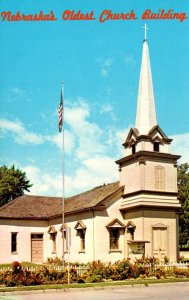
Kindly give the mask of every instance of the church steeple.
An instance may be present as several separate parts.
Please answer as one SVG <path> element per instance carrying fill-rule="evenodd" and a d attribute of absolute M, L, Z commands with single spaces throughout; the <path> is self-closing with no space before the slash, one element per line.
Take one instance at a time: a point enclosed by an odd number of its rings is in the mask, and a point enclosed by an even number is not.
<path fill-rule="evenodd" d="M 151 255 L 158 258 L 161 261 L 166 256 L 172 257 L 172 261 L 176 260 L 178 251 L 177 247 L 178 241 L 177 218 L 177 212 L 181 208 L 177 196 L 177 161 L 181 156 L 170 154 L 169 146 L 172 140 L 168 138 L 157 123 L 156 117 L 153 88 L 150 64 L 148 45 L 146 33 L 147 28 L 145 24 L 145 36 L 143 44 L 142 61 L 140 76 L 136 122 L 136 128 L 131 128 L 123 145 L 125 149 L 125 156 L 115 162 L 119 165 L 120 182 L 120 186 L 124 187 L 124 193 L 120 202 L 120 210 L 124 218 L 128 223 L 132 222 L 135 226 L 131 236 L 128 229 L 124 236 L 128 237 L 126 248 L 126 255 L 134 258 L 139 252 L 135 252 L 140 241 L 140 249 L 144 249 L 143 255 Z"/>
<path fill-rule="evenodd" d="M 147 39 L 147 34 L 146 29 L 147 31 L 146 23 L 144 27 L 145 31 L 145 37 L 143 42 L 142 59 L 140 74 L 139 86 L 138 95 L 137 111 L 136 116 L 136 127 L 139 131 L 139 135 L 147 135 L 150 130 L 151 130 L 153 126 L 157 125 L 155 106 L 154 97 L 152 78 L 150 63 L 149 51 Z"/>
<path fill-rule="evenodd" d="M 170 153 L 169 145 L 172 140 L 168 138 L 161 128 L 157 124 L 155 105 L 152 78 L 150 63 L 149 51 L 147 37 L 147 28 L 146 23 L 144 27 L 145 32 L 143 44 L 142 55 L 142 60 L 140 74 L 139 85 L 138 98 L 136 118 L 136 123 L 135 128 L 131 128 L 123 145 L 126 150 L 126 155 L 135 155 L 136 152 L 142 151 L 168 153 Z"/>

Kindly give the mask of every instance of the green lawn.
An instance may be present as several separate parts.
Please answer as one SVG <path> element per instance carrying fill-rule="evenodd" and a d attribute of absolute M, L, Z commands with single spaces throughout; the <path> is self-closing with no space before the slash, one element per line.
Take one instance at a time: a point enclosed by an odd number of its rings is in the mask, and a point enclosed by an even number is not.
<path fill-rule="evenodd" d="M 154 284 L 163 283 L 167 284 L 168 283 L 185 282 L 189 282 L 189 278 L 172 278 L 168 279 L 140 279 L 121 281 L 109 282 L 91 283 L 87 283 L 77 284 L 79 283 L 71 284 L 61 284 L 47 285 L 33 286 L 13 287 L 0 287 L 0 293 L 4 292 L 23 291 L 37 290 L 58 289 L 79 288 L 86 288 L 90 287 L 97 288 L 102 288 L 108 286 L 122 286 L 142 284 L 146 286 L 150 284 Z"/>

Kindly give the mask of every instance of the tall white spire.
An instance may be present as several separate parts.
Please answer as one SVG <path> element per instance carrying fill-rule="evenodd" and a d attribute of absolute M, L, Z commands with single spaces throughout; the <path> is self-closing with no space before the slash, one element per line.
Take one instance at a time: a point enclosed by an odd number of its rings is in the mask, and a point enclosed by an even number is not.
<path fill-rule="evenodd" d="M 140 136 L 141 135 L 147 135 L 149 131 L 153 126 L 157 125 L 156 116 L 154 97 L 152 78 L 151 71 L 150 63 L 149 50 L 147 40 L 147 34 L 146 30 L 148 29 L 146 25 L 146 23 L 144 27 L 145 33 L 145 38 L 143 44 L 142 56 L 142 60 L 140 74 L 139 86 L 138 97 L 137 109 L 136 120 L 136 127 L 139 131 Z"/>

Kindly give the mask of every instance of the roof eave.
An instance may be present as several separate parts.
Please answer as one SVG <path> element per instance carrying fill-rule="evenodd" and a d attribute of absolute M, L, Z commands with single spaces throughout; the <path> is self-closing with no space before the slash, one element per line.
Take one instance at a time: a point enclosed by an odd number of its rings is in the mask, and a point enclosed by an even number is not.
<path fill-rule="evenodd" d="M 25 216 L 21 217 L 14 217 L 4 216 L 0 216 L 0 219 L 4 219 L 5 221 L 5 219 L 12 220 L 39 220 L 48 221 L 49 218 L 47 217 L 25 217 L 27 216 L 23 217 Z"/>
<path fill-rule="evenodd" d="M 99 206 L 104 202 L 105 202 L 111 198 L 113 197 L 124 189 L 124 187 L 122 186 L 117 189 L 117 190 L 110 194 L 102 200 L 95 205 L 85 208 L 74 210 L 69 212 L 65 212 L 64 215 L 66 216 L 78 213 L 91 211 L 102 211 L 106 209 L 107 208 L 104 204 L 104 206 Z M 53 215 L 48 218 L 50 220 L 55 219 L 53 218 L 58 218 L 62 216 L 62 213 L 54 215 Z"/>

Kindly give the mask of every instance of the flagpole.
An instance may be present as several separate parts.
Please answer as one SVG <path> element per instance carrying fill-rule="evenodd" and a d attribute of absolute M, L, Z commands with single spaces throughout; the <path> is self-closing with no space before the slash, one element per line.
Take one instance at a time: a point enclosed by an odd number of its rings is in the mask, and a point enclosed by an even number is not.
<path fill-rule="evenodd" d="M 65 215 L 64 217 L 65 211 L 65 203 L 64 198 L 65 192 L 64 175 L 64 166 L 65 168 L 64 159 L 64 81 L 62 81 L 61 92 L 62 110 L 62 215 L 63 233 L 63 238 L 62 245 L 63 249 L 62 253 L 62 257 L 63 271 L 65 267 L 65 257 L 64 248 L 65 241 L 64 237 L 65 229 L 64 225 L 65 221 Z"/>

